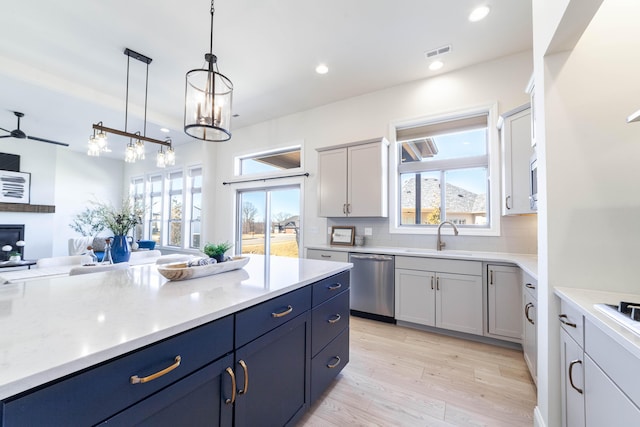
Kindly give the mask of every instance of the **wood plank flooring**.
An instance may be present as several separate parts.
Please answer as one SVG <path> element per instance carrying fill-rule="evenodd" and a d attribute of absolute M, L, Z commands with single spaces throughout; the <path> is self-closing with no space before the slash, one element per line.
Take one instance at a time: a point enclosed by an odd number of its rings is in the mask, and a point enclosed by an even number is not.
<path fill-rule="evenodd" d="M 536 391 L 520 351 L 460 339 L 355 317 L 351 317 L 350 342 L 350 361 L 328 390 L 318 400 L 300 422 L 298 427 L 365 426 L 533 426 L 533 409 L 536 403 Z"/>

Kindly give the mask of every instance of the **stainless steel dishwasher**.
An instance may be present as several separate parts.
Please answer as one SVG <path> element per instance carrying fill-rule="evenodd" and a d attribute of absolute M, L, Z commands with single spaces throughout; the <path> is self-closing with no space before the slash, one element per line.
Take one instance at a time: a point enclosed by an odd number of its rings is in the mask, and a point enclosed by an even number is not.
<path fill-rule="evenodd" d="M 353 265 L 350 276 L 350 308 L 353 315 L 394 323 L 395 294 L 394 283 L 394 271 L 395 261 L 394 256 L 372 254 L 350 253 L 349 260 Z"/>

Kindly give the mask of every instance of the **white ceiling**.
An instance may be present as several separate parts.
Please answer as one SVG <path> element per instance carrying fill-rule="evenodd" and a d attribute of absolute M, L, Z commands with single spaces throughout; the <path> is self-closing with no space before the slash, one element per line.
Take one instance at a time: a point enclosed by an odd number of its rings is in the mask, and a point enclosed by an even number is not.
<path fill-rule="evenodd" d="M 221 72 L 230 78 L 235 86 L 232 130 L 260 122 L 384 88 L 432 76 L 532 48 L 531 0 L 219 0 L 215 2 L 214 49 Z M 0 127 L 14 130 L 16 122 L 11 110 L 25 112 L 21 127 L 28 135 L 68 142 L 74 150 L 85 151 L 92 124 L 102 120 L 106 126 L 124 130 L 127 56 L 122 53 L 126 47 L 150 57 L 147 124 L 147 136 L 164 139 L 159 127 L 167 127 L 176 146 L 191 139 L 182 132 L 183 123 L 185 72 L 204 65 L 204 55 L 209 49 L 210 0 L 153 0 L 62 0 L 52 1 L 20 0 L 4 4 L 0 29 Z M 144 98 L 145 64 L 132 59 L 129 84 L 129 131 L 142 130 Z M 446 66 L 437 72 L 430 71 L 424 52 L 449 44 L 453 51 L 441 57 Z M 472 9 L 480 4 L 489 4 L 491 14 L 482 22 L 470 23 L 467 18 Z M 317 75 L 313 69 L 322 61 L 331 69 L 327 75 Z M 36 148 L 41 142 L 24 140 Z"/>

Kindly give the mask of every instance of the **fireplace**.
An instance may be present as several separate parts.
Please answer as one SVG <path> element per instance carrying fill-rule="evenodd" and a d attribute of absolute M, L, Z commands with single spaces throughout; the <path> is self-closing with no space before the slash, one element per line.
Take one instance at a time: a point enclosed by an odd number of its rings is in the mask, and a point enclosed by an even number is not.
<path fill-rule="evenodd" d="M 11 252 L 20 252 L 22 259 L 24 259 L 23 255 L 24 247 L 22 246 L 17 246 L 16 242 L 20 240 L 24 240 L 24 225 L 8 224 L 0 225 L 0 247 L 7 245 L 10 245 L 12 248 Z M 0 255 L 0 260 L 8 260 L 9 252 L 2 252 Z"/>

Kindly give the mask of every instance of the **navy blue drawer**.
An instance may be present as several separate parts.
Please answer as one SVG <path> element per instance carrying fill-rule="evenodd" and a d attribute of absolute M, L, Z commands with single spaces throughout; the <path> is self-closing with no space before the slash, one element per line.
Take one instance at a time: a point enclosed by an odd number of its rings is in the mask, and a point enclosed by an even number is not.
<path fill-rule="evenodd" d="M 312 310 L 312 355 L 316 354 L 349 325 L 349 291 L 347 290 L 342 292 L 333 298 L 319 305 Z"/>
<path fill-rule="evenodd" d="M 311 286 L 306 286 L 302 288 L 259 304 L 242 311 L 236 315 L 236 349 L 297 316 L 311 309 Z"/>
<path fill-rule="evenodd" d="M 335 296 L 339 293 L 349 288 L 350 282 L 350 271 L 346 271 L 322 280 L 313 284 L 313 299 L 312 303 L 314 307 Z"/>
<path fill-rule="evenodd" d="M 317 355 L 312 359 L 311 366 L 311 405 L 320 396 L 349 361 L 349 329 L 347 328 Z"/>
<path fill-rule="evenodd" d="M 41 389 L 26 393 L 2 403 L 2 420 L 5 426 L 51 425 L 93 425 L 134 404 L 183 378 L 233 350 L 233 316 L 223 318 L 135 351 L 79 373 L 45 385 Z M 143 378 L 159 372 L 175 364 L 177 355 L 181 358 L 179 366 L 164 375 L 147 382 L 132 384 L 130 380 L 133 375 Z"/>

